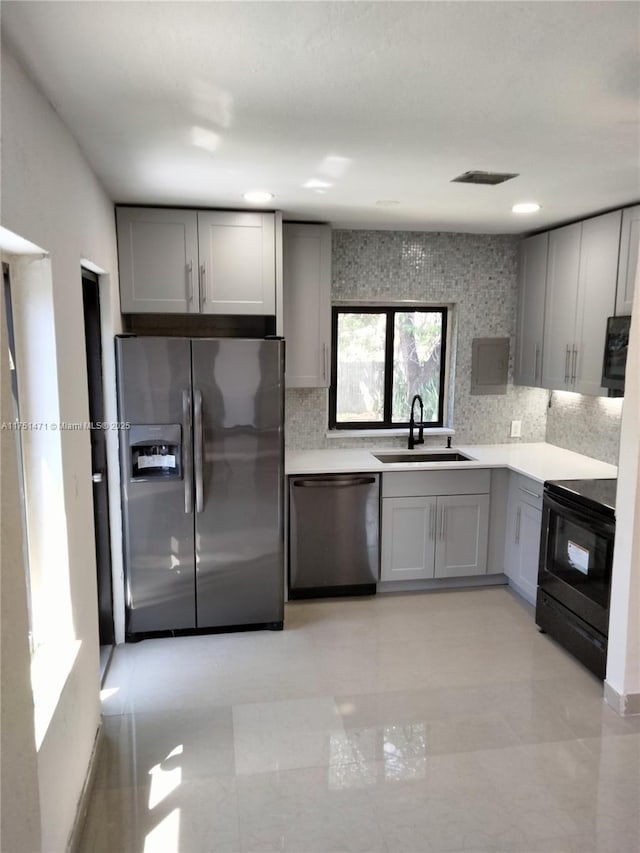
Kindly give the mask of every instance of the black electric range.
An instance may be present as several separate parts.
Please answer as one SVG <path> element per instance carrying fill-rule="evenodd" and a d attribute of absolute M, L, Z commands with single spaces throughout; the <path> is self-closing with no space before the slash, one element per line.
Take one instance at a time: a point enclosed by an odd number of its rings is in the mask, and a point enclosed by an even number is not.
<path fill-rule="evenodd" d="M 617 479 L 572 479 L 570 480 L 560 480 L 548 481 L 544 484 L 549 493 L 566 499 L 592 512 L 597 513 L 609 518 L 615 519 L 615 506 L 617 483 Z"/>
<path fill-rule="evenodd" d="M 617 483 L 616 479 L 547 481 L 544 486 L 543 509 L 536 614 L 536 622 L 601 678 L 605 677 L 609 613 L 609 605 L 615 531 L 615 503 Z"/>

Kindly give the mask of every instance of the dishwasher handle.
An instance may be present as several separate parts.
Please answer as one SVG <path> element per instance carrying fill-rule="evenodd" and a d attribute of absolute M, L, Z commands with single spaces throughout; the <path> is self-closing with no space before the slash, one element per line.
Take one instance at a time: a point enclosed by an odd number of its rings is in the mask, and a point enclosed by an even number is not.
<path fill-rule="evenodd" d="M 346 488 L 350 487 L 375 484 L 376 480 L 375 476 L 359 476 L 361 477 L 323 478 L 305 479 L 293 480 L 293 486 L 299 488 Z"/>

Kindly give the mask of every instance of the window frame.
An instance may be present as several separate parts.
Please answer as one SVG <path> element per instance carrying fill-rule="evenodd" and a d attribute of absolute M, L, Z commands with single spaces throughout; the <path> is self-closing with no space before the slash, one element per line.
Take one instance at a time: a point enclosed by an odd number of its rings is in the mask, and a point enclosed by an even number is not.
<path fill-rule="evenodd" d="M 447 365 L 448 307 L 444 305 L 387 305 L 381 306 L 352 304 L 332 305 L 331 383 L 329 390 L 329 428 L 333 430 L 389 430 L 409 427 L 409 421 L 392 421 L 392 410 L 395 315 L 399 313 L 421 312 L 426 313 L 439 313 L 441 317 L 441 344 L 439 396 L 438 416 L 437 421 L 424 422 L 425 429 L 444 429 L 446 387 L 447 383 Z M 338 354 L 338 319 L 340 314 L 371 314 L 386 315 L 384 377 L 384 392 L 383 421 L 337 421 L 337 376 Z"/>

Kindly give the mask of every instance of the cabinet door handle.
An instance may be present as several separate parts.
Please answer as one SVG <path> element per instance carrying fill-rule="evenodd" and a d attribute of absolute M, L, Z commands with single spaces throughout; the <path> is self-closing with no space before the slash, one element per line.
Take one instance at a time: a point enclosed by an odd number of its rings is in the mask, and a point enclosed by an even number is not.
<path fill-rule="evenodd" d="M 434 540 L 435 536 L 435 506 L 432 504 L 429 509 L 429 541 Z"/>
<path fill-rule="evenodd" d="M 518 507 L 516 517 L 516 525 L 515 540 L 515 544 L 520 545 L 520 537 L 521 515 L 521 507 Z"/>
<path fill-rule="evenodd" d="M 200 298 L 201 308 L 205 304 L 207 296 L 206 289 L 206 264 L 204 261 L 200 266 Z"/>
<path fill-rule="evenodd" d="M 566 385 L 569 381 L 570 371 L 570 366 L 571 349 L 568 343 L 566 347 L 565 362 L 565 372 L 564 381 Z"/>
<path fill-rule="evenodd" d="M 577 361 L 578 349 L 575 347 L 573 347 L 573 354 L 572 371 L 571 382 L 575 384 L 576 379 L 577 365 Z"/>
<path fill-rule="evenodd" d="M 534 381 L 537 381 L 538 377 L 539 369 L 539 362 L 540 348 L 539 344 L 536 344 L 535 349 L 535 358 L 534 377 Z"/>
<path fill-rule="evenodd" d="M 519 490 L 528 495 L 537 499 L 540 499 L 541 495 L 523 487 L 519 487 Z"/>
<path fill-rule="evenodd" d="M 446 527 L 445 516 L 446 509 L 443 505 L 441 515 L 440 532 L 440 536 L 441 540 L 445 540 L 445 525 Z"/>
<path fill-rule="evenodd" d="M 187 272 L 187 301 L 190 305 L 193 300 L 193 260 L 190 260 L 186 266 Z"/>
<path fill-rule="evenodd" d="M 328 347 L 325 341 L 323 344 L 322 356 L 323 362 L 323 379 L 326 384 L 328 381 L 329 370 L 328 369 Z"/>

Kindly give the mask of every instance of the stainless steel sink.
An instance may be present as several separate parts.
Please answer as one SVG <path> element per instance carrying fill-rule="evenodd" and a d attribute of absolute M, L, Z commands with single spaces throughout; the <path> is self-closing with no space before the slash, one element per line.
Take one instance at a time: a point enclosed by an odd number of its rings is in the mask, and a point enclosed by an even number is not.
<path fill-rule="evenodd" d="M 474 461 L 471 457 L 457 451 L 439 451 L 419 453 L 410 451 L 402 453 L 389 453 L 373 454 L 381 463 L 414 463 L 437 462 L 451 462 Z"/>

